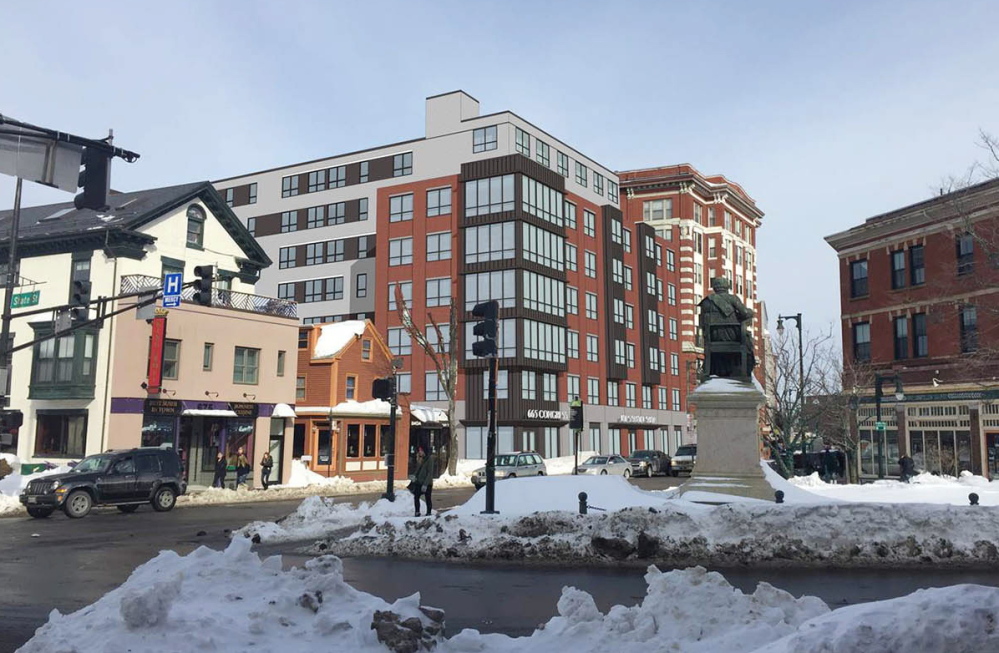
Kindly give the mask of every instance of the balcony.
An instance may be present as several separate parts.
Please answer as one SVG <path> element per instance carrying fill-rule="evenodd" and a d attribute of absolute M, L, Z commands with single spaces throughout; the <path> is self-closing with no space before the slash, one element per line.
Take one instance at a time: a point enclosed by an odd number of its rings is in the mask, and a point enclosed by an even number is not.
<path fill-rule="evenodd" d="M 292 319 L 297 319 L 297 303 L 293 301 L 250 294 L 218 288 L 212 288 L 212 306 L 215 307 Z M 122 277 L 120 288 L 120 293 L 124 294 L 140 292 L 162 292 L 162 278 L 145 275 L 127 275 Z M 187 302 L 194 302 L 194 289 L 190 287 L 184 287 L 181 293 L 181 300 Z"/>

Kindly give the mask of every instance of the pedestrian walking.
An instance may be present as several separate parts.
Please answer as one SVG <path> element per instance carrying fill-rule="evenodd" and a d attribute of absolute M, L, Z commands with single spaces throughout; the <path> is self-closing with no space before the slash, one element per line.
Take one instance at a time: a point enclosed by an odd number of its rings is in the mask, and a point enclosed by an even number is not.
<path fill-rule="evenodd" d="M 223 488 L 227 471 L 228 463 L 223 452 L 218 450 L 215 465 L 215 472 L 212 487 Z"/>
<path fill-rule="evenodd" d="M 433 458 L 426 455 L 422 447 L 417 450 L 416 465 L 416 472 L 410 484 L 410 488 L 414 496 L 414 500 L 415 516 L 420 517 L 420 496 L 423 495 L 426 505 L 426 515 L 430 517 L 432 509 L 432 486 L 435 475 L 435 471 Z"/>
<path fill-rule="evenodd" d="M 915 474 L 914 461 L 911 457 L 906 454 L 900 457 L 898 463 L 900 467 L 900 480 L 904 482 L 908 483 Z"/>
<path fill-rule="evenodd" d="M 821 472 L 822 480 L 828 483 L 833 481 L 837 474 L 839 465 L 835 452 L 832 451 L 830 445 L 825 445 L 824 449 L 821 455 Z"/>
<path fill-rule="evenodd" d="M 235 468 L 236 476 L 236 484 L 237 490 L 240 485 L 244 485 L 250 472 L 252 469 L 251 465 L 244 451 L 244 447 L 239 447 L 237 453 L 233 458 L 232 464 Z"/>
<path fill-rule="evenodd" d="M 261 479 L 263 487 L 266 490 L 269 486 L 269 477 L 271 473 L 273 465 L 273 459 L 269 451 L 265 451 L 260 463 L 261 469 Z"/>

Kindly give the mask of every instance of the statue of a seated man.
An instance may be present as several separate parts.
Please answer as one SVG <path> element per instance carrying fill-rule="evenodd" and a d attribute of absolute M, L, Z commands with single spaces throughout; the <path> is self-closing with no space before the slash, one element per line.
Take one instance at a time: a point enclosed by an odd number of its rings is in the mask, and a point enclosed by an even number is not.
<path fill-rule="evenodd" d="M 753 351 L 752 338 L 746 329 L 754 315 L 753 310 L 746 307 L 738 297 L 730 293 L 731 282 L 724 278 L 714 278 L 711 282 L 713 293 L 700 301 L 700 327 L 703 339 L 704 359 L 702 376 L 705 380 L 711 376 L 749 378 L 755 366 L 755 357 Z M 742 342 L 742 348 L 733 352 L 731 345 Z M 745 367 L 742 361 L 743 352 L 746 358 Z"/>

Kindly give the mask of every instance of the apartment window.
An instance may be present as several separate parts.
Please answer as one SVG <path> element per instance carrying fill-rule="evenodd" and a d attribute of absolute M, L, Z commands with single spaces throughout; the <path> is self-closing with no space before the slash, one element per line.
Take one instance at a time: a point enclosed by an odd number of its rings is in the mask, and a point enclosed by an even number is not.
<path fill-rule="evenodd" d="M 677 305 L 677 289 L 675 285 L 670 282 L 667 286 L 667 297 L 669 305 Z"/>
<path fill-rule="evenodd" d="M 596 255 L 594 252 L 586 251 L 584 253 L 584 273 L 587 277 L 596 278 Z"/>
<path fill-rule="evenodd" d="M 636 384 L 632 383 L 626 383 L 625 385 L 626 395 L 625 399 L 626 407 L 631 408 L 637 407 Z"/>
<path fill-rule="evenodd" d="M 295 283 L 282 283 L 278 285 L 278 290 L 277 295 L 279 299 L 294 300 L 296 295 Z"/>
<path fill-rule="evenodd" d="M 614 340 L 614 360 L 615 364 L 623 366 L 626 365 L 626 343 L 621 340 Z"/>
<path fill-rule="evenodd" d="M 296 400 L 304 400 L 306 397 L 306 376 L 296 376 Z"/>
<path fill-rule="evenodd" d="M 346 186 L 346 166 L 339 166 L 328 169 L 328 188 L 338 188 Z"/>
<path fill-rule="evenodd" d="M 591 362 L 598 362 L 598 351 L 599 347 L 598 342 L 598 336 L 590 334 L 586 335 L 587 347 L 587 360 Z"/>
<path fill-rule="evenodd" d="M 360 259 L 368 258 L 370 254 L 369 249 L 369 236 L 365 235 L 363 236 L 359 236 L 357 242 L 357 258 Z"/>
<path fill-rule="evenodd" d="M 509 375 L 507 370 L 497 370 L 496 381 L 496 395 L 497 399 L 505 399 L 509 398 Z M 488 372 L 483 372 L 482 377 L 483 399 L 488 399 Z"/>
<path fill-rule="evenodd" d="M 296 267 L 296 247 L 284 247 L 279 250 L 279 269 L 283 269 Z M 309 265 L 314 264 L 310 262 L 308 256 L 306 259 L 306 264 Z"/>
<path fill-rule="evenodd" d="M 569 160 L 568 156 L 564 153 L 557 151 L 556 155 L 557 165 L 557 169 L 559 173 L 564 177 L 569 177 Z"/>
<path fill-rule="evenodd" d="M 278 377 L 282 377 L 285 375 L 286 355 L 286 351 L 280 350 L 277 353 L 277 368 L 276 373 Z"/>
<path fill-rule="evenodd" d="M 413 220 L 413 194 L 408 194 L 390 197 L 390 209 L 389 216 L 390 222 L 397 222 Z"/>
<path fill-rule="evenodd" d="M 476 263 L 513 258 L 516 250 L 515 229 L 515 222 L 505 222 L 475 227 L 465 228 L 465 263 Z"/>
<path fill-rule="evenodd" d="M 607 405 L 612 406 L 618 406 L 620 401 L 619 396 L 619 383 L 616 381 L 607 381 Z"/>
<path fill-rule="evenodd" d="M 256 226 L 256 217 L 248 217 L 246 225 L 247 229 L 251 236 L 256 236 L 255 230 Z"/>
<path fill-rule="evenodd" d="M 957 274 L 962 275 L 971 274 L 974 270 L 974 244 L 973 235 L 968 232 L 957 237 L 956 243 L 957 265 Z"/>
<path fill-rule="evenodd" d="M 411 175 L 412 173 L 413 159 L 413 154 L 409 152 L 402 154 L 398 154 L 393 157 L 393 176 L 396 177 Z"/>
<path fill-rule="evenodd" d="M 557 375 L 549 373 L 544 373 L 542 376 L 542 401 L 554 402 L 558 400 L 557 393 Z"/>
<path fill-rule="evenodd" d="M 670 373 L 675 376 L 679 375 L 679 359 L 678 354 L 672 353 L 670 355 Z"/>
<path fill-rule="evenodd" d="M 599 379 L 595 378 L 587 378 L 587 402 L 594 405 L 600 403 L 599 384 Z"/>
<path fill-rule="evenodd" d="M 367 273 L 359 273 L 355 278 L 355 298 L 366 298 L 368 293 Z"/>
<path fill-rule="evenodd" d="M 585 188 L 588 186 L 588 168 L 580 162 L 575 162 L 575 179 L 577 183 Z"/>
<path fill-rule="evenodd" d="M 388 310 L 397 310 L 396 297 L 396 288 L 398 287 L 406 307 L 411 308 L 412 304 L 412 282 L 402 282 L 398 283 L 388 283 Z"/>
<path fill-rule="evenodd" d="M 439 353 L 444 353 L 449 351 L 451 342 L 450 328 L 449 324 L 439 325 L 427 324 L 424 330 L 428 344 L 432 347 L 433 350 Z M 440 329 L 440 336 L 439 338 L 437 329 Z"/>
<path fill-rule="evenodd" d="M 439 377 L 438 371 L 429 371 L 425 373 L 425 401 L 442 401 L 447 400 L 447 395 Z"/>
<path fill-rule="evenodd" d="M 585 314 L 586 318 L 596 320 L 598 316 L 597 314 L 598 298 L 596 294 L 587 292 L 585 294 Z"/>
<path fill-rule="evenodd" d="M 470 310 L 478 303 L 491 300 L 497 300 L 501 308 L 513 308 L 516 304 L 516 270 L 509 269 L 483 273 L 466 275 L 465 280 L 465 296 L 466 310 Z"/>
<path fill-rule="evenodd" d="M 360 163 L 360 172 L 359 183 L 364 183 L 368 182 L 369 178 L 369 161 L 364 161 Z"/>
<path fill-rule="evenodd" d="M 573 375 L 567 375 L 567 394 L 569 401 L 580 398 L 580 377 Z"/>
<path fill-rule="evenodd" d="M 451 297 L 451 280 L 448 276 L 447 278 L 429 279 L 426 282 L 426 307 L 443 306 L 449 306 Z"/>
<path fill-rule="evenodd" d="M 669 410 L 668 397 L 668 388 L 661 386 L 658 389 L 658 408 L 661 410 Z"/>
<path fill-rule="evenodd" d="M 868 295 L 868 261 L 866 259 L 857 261 L 851 263 L 851 297 L 860 297 Z"/>
<path fill-rule="evenodd" d="M 960 335 L 961 349 L 962 353 L 972 352 L 978 350 L 977 314 L 975 305 L 966 305 L 961 308 L 960 315 Z"/>
<path fill-rule="evenodd" d="M 665 217 L 665 200 L 662 199 L 643 201 L 643 221 L 652 221 L 663 220 Z"/>
<path fill-rule="evenodd" d="M 308 349 L 309 345 L 309 336 L 311 329 L 306 328 L 304 329 L 300 329 L 298 333 L 298 349 Z"/>
<path fill-rule="evenodd" d="M 909 353 L 908 330 L 908 319 L 905 317 L 899 317 L 894 319 L 894 355 L 895 359 L 903 359 L 907 358 Z"/>
<path fill-rule="evenodd" d="M 566 292 L 566 314 L 578 314 L 579 310 L 578 303 L 578 289 L 571 287 L 567 287 Z"/>
<path fill-rule="evenodd" d="M 497 149 L 498 145 L 497 136 L 497 127 L 495 125 L 473 130 L 473 153 L 488 151 Z"/>
<path fill-rule="evenodd" d="M 426 261 L 432 261 L 451 259 L 451 232 L 443 232 L 428 234 L 426 238 Z"/>
<path fill-rule="evenodd" d="M 325 262 L 325 249 L 326 247 L 324 243 L 311 243 L 306 246 L 305 265 L 309 266 L 321 264 Z M 295 267 L 296 263 L 296 247 L 282 248 L 281 253 L 281 262 L 280 267 Z M 288 257 L 284 256 L 287 250 Z"/>
<path fill-rule="evenodd" d="M 307 192 L 311 193 L 326 190 L 326 170 L 319 170 L 308 173 L 308 185 Z"/>
<path fill-rule="evenodd" d="M 529 133 L 519 128 L 515 128 L 515 148 L 517 152 L 525 156 L 530 157 L 531 148 L 530 137 Z"/>
<path fill-rule="evenodd" d="M 238 384 L 249 384 L 254 385 L 258 383 L 258 374 L 260 349 L 241 347 L 235 347 L 233 379 L 233 383 Z"/>
<path fill-rule="evenodd" d="M 906 256 L 904 250 L 898 250 L 891 253 L 892 271 L 892 276 L 891 285 L 894 290 L 905 286 L 906 278 Z"/>
<path fill-rule="evenodd" d="M 297 196 L 299 193 L 299 175 L 294 175 L 290 176 L 282 177 L 282 198 Z"/>
<path fill-rule="evenodd" d="M 164 341 L 162 365 L 162 378 L 167 379 L 174 380 L 178 379 L 179 371 L 180 347 L 181 341 L 177 340 L 167 339 Z"/>
<path fill-rule="evenodd" d="M 452 205 L 452 189 L 449 187 L 427 191 L 427 217 L 432 217 L 451 214 Z"/>
<path fill-rule="evenodd" d="M 619 202 L 619 188 L 617 183 L 613 181 L 608 180 L 608 199 L 615 204 Z"/>
<path fill-rule="evenodd" d="M 405 237 L 403 238 L 393 239 L 389 240 L 389 265 L 394 266 L 412 264 L 413 260 L 413 241 L 412 237 Z"/>
<path fill-rule="evenodd" d="M 387 331 L 387 342 L 390 352 L 396 356 L 407 355 L 411 355 L 412 351 L 412 343 L 410 335 L 402 328 L 389 328 Z"/>
<path fill-rule="evenodd" d="M 326 222 L 326 206 L 319 206 L 317 207 L 311 207 L 307 209 L 307 219 L 306 228 L 309 229 L 319 228 L 325 226 Z"/>
<path fill-rule="evenodd" d="M 652 390 L 651 386 L 642 386 L 642 405 L 643 409 L 653 409 L 652 398 Z"/>
<path fill-rule="evenodd" d="M 328 241 L 325 245 L 326 252 L 325 257 L 326 262 L 341 262 L 345 260 L 345 240 L 336 240 L 334 241 Z"/>
<path fill-rule="evenodd" d="M 515 176 L 511 174 L 465 182 L 465 217 L 471 217 L 506 211 L 512 211 L 515 207 Z"/>
<path fill-rule="evenodd" d="M 666 249 L 666 267 L 667 271 L 671 272 L 675 272 L 675 254 L 673 250 Z"/>
<path fill-rule="evenodd" d="M 36 415 L 36 430 L 34 455 L 39 456 L 53 456 L 79 458 L 84 456 L 87 428 L 87 412 L 75 410 L 60 410 L 37 410 Z"/>
<path fill-rule="evenodd" d="M 200 206 L 192 205 L 187 208 L 187 246 L 199 249 L 203 247 L 204 240 L 205 214 L 204 210 Z"/>
<path fill-rule="evenodd" d="M 674 318 L 669 318 L 669 338 L 672 340 L 678 340 L 678 321 Z"/>
<path fill-rule="evenodd" d="M 549 145 L 540 140 L 536 140 L 536 157 L 538 162 L 547 167 L 550 167 L 550 149 Z"/>
<path fill-rule="evenodd" d="M 529 400 L 535 400 L 537 396 L 536 385 L 537 376 L 535 372 L 525 370 L 521 372 L 521 383 L 522 399 Z"/>
<path fill-rule="evenodd" d="M 95 372 L 94 363 L 97 342 L 95 332 L 81 330 L 72 334 L 56 338 L 49 338 L 35 345 L 29 398 L 82 398 L 93 396 L 94 376 Z M 35 338 L 52 335 L 51 326 L 45 328 L 35 328 Z M 57 396 L 50 396 L 50 391 L 61 393 Z M 68 389 L 72 396 L 67 397 L 65 393 Z M 71 392 L 79 389 L 79 393 Z"/>
<path fill-rule="evenodd" d="M 567 354 L 568 358 L 577 359 L 579 358 L 579 333 L 575 331 L 567 331 Z"/>
<path fill-rule="evenodd" d="M 298 230 L 298 216 L 297 211 L 289 211 L 281 213 L 281 233 L 294 232 Z"/>
<path fill-rule="evenodd" d="M 921 313 L 912 315 L 913 356 L 917 358 L 928 356 L 928 337 L 926 315 Z"/>
<path fill-rule="evenodd" d="M 204 343 L 203 352 L 203 371 L 211 371 L 213 366 L 214 347 L 214 343 Z"/>
<path fill-rule="evenodd" d="M 671 390 L 672 406 L 672 411 L 680 411 L 681 409 L 680 390 L 675 388 Z"/>
<path fill-rule="evenodd" d="M 565 248 L 565 268 L 570 271 L 578 271 L 578 251 L 576 246 L 566 243 Z"/>
<path fill-rule="evenodd" d="M 853 325 L 853 340 L 854 360 L 859 362 L 862 361 L 869 361 L 871 358 L 871 344 L 870 323 L 858 323 Z"/>
<path fill-rule="evenodd" d="M 585 236 L 595 237 L 596 229 L 595 231 L 596 217 L 592 211 L 584 210 L 583 230 Z"/>
<path fill-rule="evenodd" d="M 909 251 L 910 273 L 910 281 L 913 286 L 925 283 L 925 273 L 924 246 L 920 245 L 913 245 Z"/>
<path fill-rule="evenodd" d="M 605 179 L 603 175 L 594 171 L 594 185 L 593 189 L 596 194 L 603 196 L 604 192 L 605 184 Z"/>

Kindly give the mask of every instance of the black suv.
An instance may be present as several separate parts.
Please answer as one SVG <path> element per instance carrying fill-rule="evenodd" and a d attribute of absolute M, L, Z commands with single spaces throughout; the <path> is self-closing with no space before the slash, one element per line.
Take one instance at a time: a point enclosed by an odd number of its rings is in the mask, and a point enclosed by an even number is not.
<path fill-rule="evenodd" d="M 20 496 L 20 501 L 33 518 L 47 518 L 60 506 L 69 518 L 81 518 L 86 516 L 94 505 L 115 505 L 120 511 L 128 513 L 135 511 L 141 504 L 150 503 L 155 510 L 161 512 L 169 511 L 174 507 L 177 496 L 184 494 L 186 489 L 181 462 L 177 454 L 169 448 L 137 448 L 129 450 L 111 451 L 84 458 L 68 473 L 50 475 L 30 481 Z"/>

